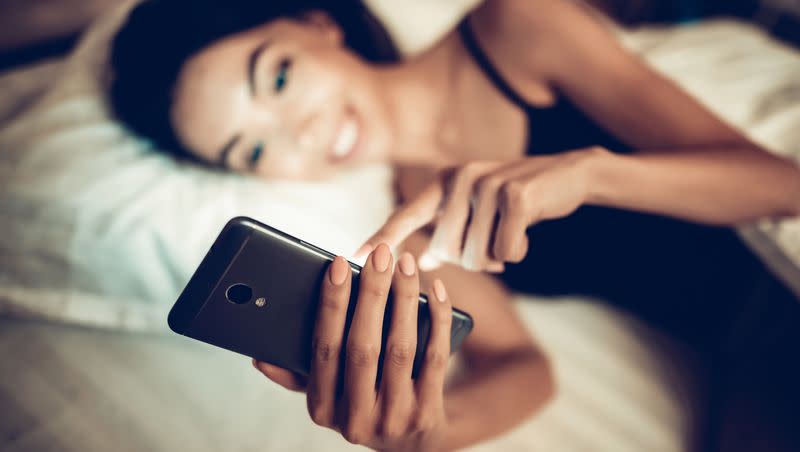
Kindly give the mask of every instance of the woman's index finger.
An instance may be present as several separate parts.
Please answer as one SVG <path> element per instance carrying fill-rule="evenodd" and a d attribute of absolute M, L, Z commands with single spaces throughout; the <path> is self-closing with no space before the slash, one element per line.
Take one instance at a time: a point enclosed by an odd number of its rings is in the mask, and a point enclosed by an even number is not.
<path fill-rule="evenodd" d="M 435 219 L 444 195 L 444 189 L 441 182 L 437 181 L 430 184 L 416 197 L 408 203 L 397 209 L 389 218 L 383 226 L 366 241 L 355 257 L 360 259 L 380 243 L 386 243 L 390 248 L 395 249 L 416 231 L 430 223 Z"/>

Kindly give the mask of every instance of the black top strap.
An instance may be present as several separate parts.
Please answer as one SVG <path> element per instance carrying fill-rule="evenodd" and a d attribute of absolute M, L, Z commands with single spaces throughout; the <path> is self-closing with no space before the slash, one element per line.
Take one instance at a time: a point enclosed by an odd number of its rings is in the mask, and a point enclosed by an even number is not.
<path fill-rule="evenodd" d="M 496 69 L 489 58 L 480 46 L 469 24 L 469 15 L 461 21 L 458 28 L 461 38 L 466 48 L 475 60 L 478 65 L 501 93 L 510 101 L 524 110 L 532 109 L 530 104 L 521 97 L 508 83 Z"/>

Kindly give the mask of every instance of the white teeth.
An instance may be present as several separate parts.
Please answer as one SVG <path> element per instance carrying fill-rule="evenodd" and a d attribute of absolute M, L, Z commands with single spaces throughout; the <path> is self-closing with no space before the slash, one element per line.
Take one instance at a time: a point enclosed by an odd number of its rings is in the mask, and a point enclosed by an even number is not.
<path fill-rule="evenodd" d="M 358 136 L 359 130 L 357 122 L 352 119 L 348 119 L 343 125 L 333 147 L 333 152 L 336 157 L 344 157 L 350 152 L 356 143 Z"/>

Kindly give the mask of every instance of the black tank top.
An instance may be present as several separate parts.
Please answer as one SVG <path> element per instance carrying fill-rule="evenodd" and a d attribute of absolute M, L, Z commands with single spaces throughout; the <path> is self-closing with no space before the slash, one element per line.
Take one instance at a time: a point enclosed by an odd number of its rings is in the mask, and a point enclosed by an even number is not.
<path fill-rule="evenodd" d="M 600 126 L 581 111 L 565 97 L 559 94 L 555 104 L 550 107 L 540 107 L 532 106 L 515 91 L 497 70 L 478 42 L 466 18 L 460 24 L 458 29 L 464 45 L 482 71 L 500 92 L 512 103 L 525 112 L 528 122 L 526 155 L 544 155 L 593 146 L 602 146 L 613 152 L 628 153 L 631 149 Z"/>

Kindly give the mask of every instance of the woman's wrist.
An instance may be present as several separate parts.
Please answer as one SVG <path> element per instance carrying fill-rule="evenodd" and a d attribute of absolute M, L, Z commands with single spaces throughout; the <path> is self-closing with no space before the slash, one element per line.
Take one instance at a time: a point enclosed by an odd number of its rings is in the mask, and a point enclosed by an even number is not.
<path fill-rule="evenodd" d="M 597 205 L 604 205 L 608 203 L 613 191 L 613 176 L 614 168 L 619 164 L 617 155 L 605 148 L 601 147 L 593 147 L 580 151 L 582 155 L 580 168 L 584 182 L 584 204 Z"/>

